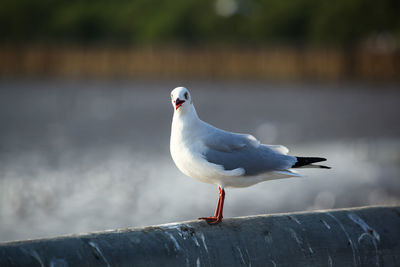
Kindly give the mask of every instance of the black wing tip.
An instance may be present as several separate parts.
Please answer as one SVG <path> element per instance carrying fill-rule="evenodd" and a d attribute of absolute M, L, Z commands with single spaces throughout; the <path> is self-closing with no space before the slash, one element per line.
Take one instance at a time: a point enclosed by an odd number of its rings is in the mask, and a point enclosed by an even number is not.
<path fill-rule="evenodd" d="M 315 162 L 320 162 L 328 160 L 326 158 L 318 157 L 304 157 L 302 158 L 313 160 Z"/>
<path fill-rule="evenodd" d="M 327 160 L 326 158 L 318 157 L 296 157 L 297 161 L 292 167 L 292 168 L 296 168 L 312 164 L 318 162 L 326 161 Z M 329 168 L 331 167 L 324 166 L 320 168 Z"/>

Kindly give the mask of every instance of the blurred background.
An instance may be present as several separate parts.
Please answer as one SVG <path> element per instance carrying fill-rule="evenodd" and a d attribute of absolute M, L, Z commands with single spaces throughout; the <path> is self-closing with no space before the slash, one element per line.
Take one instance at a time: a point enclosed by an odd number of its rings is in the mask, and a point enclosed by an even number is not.
<path fill-rule="evenodd" d="M 218 127 L 231 131 L 252 134 L 265 144 L 286 144 L 294 155 L 327 157 L 331 170 L 302 170 L 307 177 L 266 182 L 244 189 L 227 189 L 225 217 L 270 213 L 400 203 L 400 15 L 400 2 L 396 0 L 348 0 L 328 1 L 306 0 L 211 0 L 129 1 L 1 0 L 0 9 L 0 241 L 43 237 L 71 233 L 175 222 L 210 215 L 214 212 L 218 194 L 217 187 L 192 180 L 179 172 L 169 154 L 170 127 L 173 111 L 168 93 L 175 87 L 184 86 L 190 89 L 200 118 Z"/>

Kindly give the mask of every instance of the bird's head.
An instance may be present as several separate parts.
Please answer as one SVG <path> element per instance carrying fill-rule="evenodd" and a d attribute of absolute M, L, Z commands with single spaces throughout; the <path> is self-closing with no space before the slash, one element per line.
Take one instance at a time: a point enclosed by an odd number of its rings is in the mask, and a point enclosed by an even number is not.
<path fill-rule="evenodd" d="M 189 92 L 186 88 L 182 87 L 177 87 L 171 91 L 171 100 L 172 104 L 175 109 L 175 111 L 181 110 L 182 111 L 187 109 L 192 105 L 192 101 L 191 96 Z"/>

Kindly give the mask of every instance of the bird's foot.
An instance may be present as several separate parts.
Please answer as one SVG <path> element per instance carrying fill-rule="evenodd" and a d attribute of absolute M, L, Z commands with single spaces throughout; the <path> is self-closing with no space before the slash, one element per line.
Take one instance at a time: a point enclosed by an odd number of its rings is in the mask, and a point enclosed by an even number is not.
<path fill-rule="evenodd" d="M 222 221 L 222 217 L 215 216 L 212 216 L 208 217 L 202 217 L 198 218 L 201 220 L 205 220 L 208 224 L 213 225 L 213 224 L 217 224 Z"/>

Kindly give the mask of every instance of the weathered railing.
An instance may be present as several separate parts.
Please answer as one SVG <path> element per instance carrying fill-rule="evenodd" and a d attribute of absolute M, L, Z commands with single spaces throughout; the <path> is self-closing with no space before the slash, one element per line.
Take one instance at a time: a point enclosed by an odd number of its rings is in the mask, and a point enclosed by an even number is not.
<path fill-rule="evenodd" d="M 264 215 L 225 219 L 220 224 L 211 226 L 202 221 L 193 221 L 140 228 L 130 228 L 112 231 L 67 236 L 45 239 L 0 243 L 0 266 L 254 266 L 400 266 L 400 206 L 392 207 L 373 207 L 268 215 Z"/>

